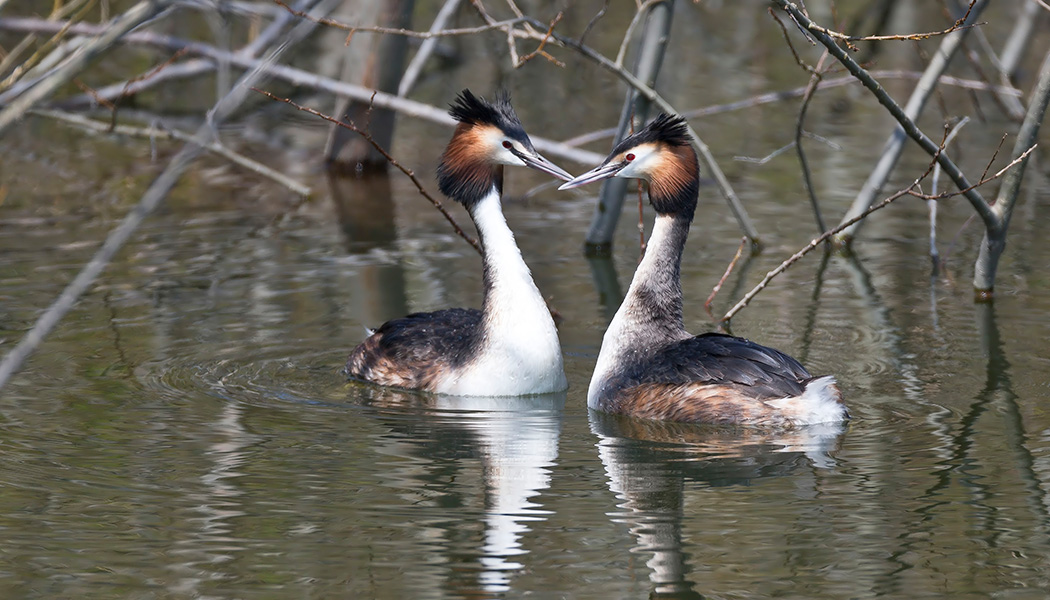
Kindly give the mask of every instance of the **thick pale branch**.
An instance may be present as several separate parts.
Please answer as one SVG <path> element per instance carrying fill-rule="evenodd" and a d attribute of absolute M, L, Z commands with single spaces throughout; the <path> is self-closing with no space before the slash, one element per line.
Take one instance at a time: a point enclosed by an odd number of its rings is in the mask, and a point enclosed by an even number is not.
<path fill-rule="evenodd" d="M 1020 162 L 1020 167 L 1009 172 L 999 191 L 996 202 L 992 209 L 997 218 L 995 226 L 987 226 L 975 266 L 974 285 L 978 299 L 989 299 L 992 292 L 999 259 L 1005 247 L 1007 231 L 1014 205 L 1018 196 L 1027 161 L 1027 156 L 1031 149 L 1024 151 L 1026 147 L 1034 145 L 1039 133 L 1040 127 L 1050 102 L 1050 52 L 1044 59 L 1038 80 L 1016 140 L 1014 148 L 1015 162 Z"/>
<path fill-rule="evenodd" d="M 0 113 L 0 136 L 38 102 L 49 96 L 67 83 L 85 68 L 96 56 L 110 47 L 130 30 L 155 16 L 168 6 L 169 2 L 162 0 L 145 0 L 133 6 L 114 22 L 105 28 L 97 38 L 82 48 L 48 76 L 5 107 Z"/>
<path fill-rule="evenodd" d="M 451 126 L 455 126 L 455 121 L 445 110 L 423 103 L 380 92 L 366 87 L 343 82 L 282 64 L 264 64 L 258 59 L 222 50 L 207 44 L 149 32 L 135 32 L 122 37 L 120 42 L 151 45 L 175 50 L 185 48 L 188 53 L 219 61 L 227 60 L 234 66 L 247 69 L 262 68 L 266 75 L 286 81 L 294 85 L 345 96 L 415 117 Z M 571 147 L 559 142 L 543 138 L 532 137 L 533 144 L 540 151 L 550 156 L 569 160 L 586 165 L 596 164 L 606 157 L 602 154 Z M 62 25 L 38 19 L 11 19 L 0 19 L 0 29 L 12 29 L 30 27 L 44 30 Z M 92 35 L 98 32 L 98 27 L 78 23 L 70 29 L 71 33 L 82 35 Z M 176 69 L 180 65 L 174 65 L 170 69 Z"/>
<path fill-rule="evenodd" d="M 274 180 L 301 196 L 310 196 L 311 188 L 288 176 L 247 157 L 232 151 L 217 141 L 200 139 L 192 134 L 178 130 L 153 127 L 135 127 L 124 125 L 116 125 L 61 111 L 34 109 L 29 114 L 61 121 L 92 132 L 106 134 L 153 139 L 164 139 L 177 140 L 199 144 L 207 150 L 225 158 L 251 171 Z"/>

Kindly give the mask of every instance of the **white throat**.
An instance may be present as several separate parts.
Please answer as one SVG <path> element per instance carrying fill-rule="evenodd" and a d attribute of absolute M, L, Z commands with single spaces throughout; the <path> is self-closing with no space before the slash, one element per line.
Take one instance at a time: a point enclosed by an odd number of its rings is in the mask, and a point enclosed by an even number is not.
<path fill-rule="evenodd" d="M 445 393 L 464 395 L 514 395 L 533 394 L 564 390 L 567 386 L 556 328 L 547 305 L 535 284 L 502 212 L 499 192 L 495 187 L 473 207 L 472 216 L 482 241 L 486 274 L 486 293 L 484 311 L 485 342 L 480 355 L 447 383 Z"/>

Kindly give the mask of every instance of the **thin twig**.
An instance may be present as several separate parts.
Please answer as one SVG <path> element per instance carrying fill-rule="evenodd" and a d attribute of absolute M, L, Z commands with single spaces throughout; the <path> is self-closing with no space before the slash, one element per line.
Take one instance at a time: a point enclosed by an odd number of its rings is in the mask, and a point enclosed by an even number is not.
<path fill-rule="evenodd" d="M 704 303 L 705 312 L 714 320 L 714 316 L 711 309 L 711 306 L 716 296 L 735 267 L 741 257 L 746 246 L 749 238 L 743 236 L 735 254 L 721 277 Z"/>
<path fill-rule="evenodd" d="M 580 35 L 579 39 L 582 43 L 595 24 L 606 14 L 609 6 L 609 0 L 604 0 L 603 6 L 591 19 Z"/>
<path fill-rule="evenodd" d="M 426 191 L 413 172 L 405 167 L 376 142 L 369 132 L 360 129 L 353 124 L 342 121 L 311 108 L 300 105 L 288 98 L 282 98 L 262 89 L 251 88 L 255 91 L 274 100 L 287 104 L 297 109 L 354 132 L 361 136 L 373 146 L 389 163 L 397 168 L 409 178 L 417 188 L 420 194 L 430 201 L 452 226 L 456 233 L 477 250 L 479 254 L 483 254 L 480 244 L 473 238 L 464 232 L 452 216 L 444 207 L 442 203 Z"/>
<path fill-rule="evenodd" d="M 521 17 L 488 23 L 482 26 L 434 31 L 418 31 L 401 28 L 395 28 L 376 26 L 356 26 L 347 24 L 332 18 L 313 16 L 303 11 L 297 10 L 287 5 L 281 0 L 272 0 L 277 4 L 296 16 L 327 26 L 347 31 L 351 37 L 358 32 L 364 32 L 399 35 L 421 39 L 467 35 L 494 30 L 504 30 L 527 21 L 526 17 Z"/>
<path fill-rule="evenodd" d="M 801 141 L 803 134 L 803 127 L 807 111 L 816 89 L 823 76 L 824 63 L 829 54 L 826 49 L 822 54 L 816 66 L 808 68 L 811 74 L 810 82 L 801 104 L 796 122 L 795 145 L 802 172 L 804 186 L 809 198 L 819 233 L 823 233 L 827 228 L 821 213 L 818 199 L 812 181 L 810 168 Z"/>
<path fill-rule="evenodd" d="M 614 62 L 617 66 L 622 67 L 628 45 L 631 39 L 633 31 L 651 6 L 665 0 L 646 0 L 645 2 L 638 5 L 636 12 L 631 22 L 628 26 L 623 37 Z"/>
<path fill-rule="evenodd" d="M 118 135 L 145 138 L 152 140 L 161 139 L 179 140 L 199 144 L 206 149 L 231 161 L 253 172 L 274 180 L 299 195 L 305 197 L 311 194 L 311 188 L 288 176 L 247 157 L 232 151 L 217 141 L 204 140 L 192 134 L 178 130 L 154 127 L 135 127 L 124 125 L 114 125 L 66 112 L 53 110 L 33 109 L 29 114 L 59 120 L 92 132 L 101 133 L 110 133 Z"/>
<path fill-rule="evenodd" d="M 544 48 L 549 40 L 554 28 L 563 17 L 563 12 L 559 11 L 555 18 L 551 22 L 546 34 L 540 42 L 537 49 L 523 57 L 515 63 L 515 68 L 519 68 L 536 56 L 539 55 L 560 67 L 565 67 L 565 64 L 555 58 L 545 51 Z"/>
<path fill-rule="evenodd" d="M 871 206 L 861 214 L 845 222 L 810 241 L 807 245 L 787 259 L 774 269 L 768 272 L 764 278 L 721 318 L 721 322 L 725 324 L 750 303 L 752 299 L 768 285 L 770 281 L 832 236 L 843 230 L 850 225 L 887 206 L 896 200 L 906 195 L 928 200 L 933 199 L 942 199 L 964 194 L 968 190 L 963 190 L 932 195 L 922 194 L 913 190 L 931 173 L 937 157 L 934 158 L 927 170 L 910 185 L 878 203 Z M 1003 175 L 1007 170 L 1023 161 L 1038 146 L 1034 145 L 1020 156 L 991 177 L 983 179 L 972 187 L 983 185 Z"/>
<path fill-rule="evenodd" d="M 891 35 L 853 36 L 834 31 L 820 26 L 815 27 L 797 23 L 804 30 L 821 33 L 833 39 L 841 40 L 852 50 L 858 50 L 851 42 L 864 41 L 893 41 L 910 40 L 914 41 L 928 39 L 933 37 L 947 35 L 958 30 L 972 28 L 982 23 L 965 24 L 974 6 L 979 0 L 971 0 L 966 13 L 951 26 L 945 30 L 932 32 Z"/>
<path fill-rule="evenodd" d="M 941 266 L 937 244 L 936 230 L 938 202 L 937 200 L 927 200 L 929 212 L 929 240 L 931 260 L 933 264 L 934 274 L 936 274 Z M 949 130 L 942 144 L 946 149 L 961 130 L 969 121 L 969 117 L 964 117 Z M 938 163 L 934 168 L 931 184 L 931 191 L 936 196 L 938 187 L 941 168 Z M 998 152 L 998 148 L 992 159 L 993 162 Z M 982 176 L 982 180 L 987 173 L 987 169 Z"/>
<path fill-rule="evenodd" d="M 185 49 L 180 49 L 175 51 L 169 59 L 146 72 L 139 75 L 127 81 L 121 94 L 111 105 L 111 128 L 116 127 L 117 121 L 117 115 L 119 104 L 130 95 L 128 91 L 133 85 L 139 82 L 147 80 L 155 76 L 173 64 L 188 51 Z"/>

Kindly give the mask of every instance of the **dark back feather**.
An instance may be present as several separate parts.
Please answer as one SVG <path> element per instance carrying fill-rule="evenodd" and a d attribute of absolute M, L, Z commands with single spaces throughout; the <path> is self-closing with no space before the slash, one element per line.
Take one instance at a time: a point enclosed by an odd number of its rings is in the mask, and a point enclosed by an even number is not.
<path fill-rule="evenodd" d="M 805 383 L 813 377 L 798 361 L 777 350 L 757 344 L 746 339 L 717 333 L 706 333 L 665 346 L 635 366 L 625 369 L 622 380 L 617 382 L 618 386 L 628 387 L 632 385 L 661 383 L 668 384 L 706 383 L 746 387 L 749 394 L 760 399 L 774 399 L 800 395 L 804 391 Z"/>

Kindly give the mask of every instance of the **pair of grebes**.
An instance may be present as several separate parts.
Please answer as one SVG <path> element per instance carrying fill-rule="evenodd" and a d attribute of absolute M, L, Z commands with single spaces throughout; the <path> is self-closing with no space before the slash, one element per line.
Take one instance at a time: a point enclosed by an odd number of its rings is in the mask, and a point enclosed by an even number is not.
<path fill-rule="evenodd" d="M 454 308 L 393 319 L 375 330 L 349 356 L 346 367 L 349 377 L 381 385 L 452 395 L 481 396 L 515 396 L 563 391 L 567 385 L 556 327 L 501 211 L 504 165 L 530 167 L 566 181 L 559 189 L 568 189 L 613 177 L 644 179 L 648 182 L 650 202 L 657 215 L 653 231 L 626 296 L 606 332 L 588 390 L 589 408 L 649 419 L 730 425 L 785 427 L 842 421 L 849 418 L 833 376 L 813 377 L 798 361 L 778 351 L 738 337 L 713 333 L 691 336 L 683 326 L 680 263 L 698 199 L 699 167 L 684 118 L 663 114 L 616 146 L 601 165 L 575 178 L 537 153 L 504 92 L 491 103 L 464 89 L 449 112 L 459 122 L 436 171 L 442 193 L 464 205 L 476 225 L 483 250 L 484 301 L 482 310 Z"/>

